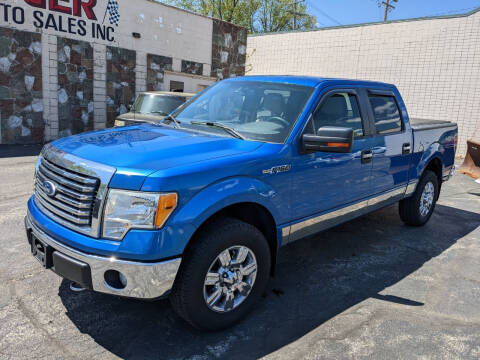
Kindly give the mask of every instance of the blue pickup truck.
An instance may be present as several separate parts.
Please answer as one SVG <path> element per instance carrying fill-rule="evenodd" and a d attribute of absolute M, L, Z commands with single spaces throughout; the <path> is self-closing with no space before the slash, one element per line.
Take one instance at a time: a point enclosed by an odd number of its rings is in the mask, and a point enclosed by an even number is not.
<path fill-rule="evenodd" d="M 84 133 L 55 141 L 45 146 L 37 162 L 34 193 L 29 202 L 25 223 L 31 251 L 44 267 L 73 282 L 72 289 L 85 289 L 122 296 L 146 299 L 169 297 L 173 307 L 181 317 L 197 328 L 213 330 L 230 326 L 248 313 L 262 294 L 275 267 L 277 252 L 280 247 L 357 217 L 398 202 L 401 219 L 410 226 L 423 226 L 432 215 L 442 184 L 453 174 L 458 125 L 447 121 L 411 120 L 397 87 L 386 83 L 296 76 L 250 76 L 221 81 L 196 96 L 157 124 L 144 124 Z"/>

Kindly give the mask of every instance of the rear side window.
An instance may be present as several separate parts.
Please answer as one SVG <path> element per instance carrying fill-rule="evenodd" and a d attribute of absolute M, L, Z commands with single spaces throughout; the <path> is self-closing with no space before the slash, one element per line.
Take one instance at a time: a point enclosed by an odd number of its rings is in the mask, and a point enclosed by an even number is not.
<path fill-rule="evenodd" d="M 363 126 L 357 98 L 355 95 L 348 93 L 335 93 L 326 100 L 323 103 L 313 116 L 315 132 L 321 127 L 330 126 L 344 127 L 353 128 L 355 138 L 364 136 Z"/>
<path fill-rule="evenodd" d="M 376 130 L 377 134 L 385 134 L 399 132 L 402 130 L 402 123 L 400 113 L 396 102 L 393 96 L 379 96 L 375 95 L 373 96 L 368 96 L 374 113 Z"/>

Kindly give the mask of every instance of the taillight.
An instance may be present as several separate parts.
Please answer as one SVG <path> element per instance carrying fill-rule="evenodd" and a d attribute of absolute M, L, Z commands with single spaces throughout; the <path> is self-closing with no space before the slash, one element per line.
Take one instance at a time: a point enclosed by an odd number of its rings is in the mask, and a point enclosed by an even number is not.
<path fill-rule="evenodd" d="M 454 152 L 456 153 L 458 142 L 458 135 L 459 134 L 455 135 L 454 140 Z"/>

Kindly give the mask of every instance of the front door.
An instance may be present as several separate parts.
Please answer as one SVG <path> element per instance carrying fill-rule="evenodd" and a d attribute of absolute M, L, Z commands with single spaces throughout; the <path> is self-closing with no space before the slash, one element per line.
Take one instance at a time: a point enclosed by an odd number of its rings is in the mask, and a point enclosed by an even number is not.
<path fill-rule="evenodd" d="M 371 174 L 372 170 L 371 151 L 372 138 L 367 137 L 367 116 L 366 111 L 361 109 L 359 92 L 354 89 L 337 89 L 329 92 L 323 96 L 307 125 L 303 133 L 315 134 L 320 127 L 327 126 L 349 127 L 354 130 L 354 138 L 353 149 L 351 153 L 340 153 L 318 152 L 298 155 L 292 163 L 295 168 L 295 177 L 293 181 L 292 206 L 292 218 L 297 220 L 314 218 L 323 213 L 366 199 L 371 193 Z"/>

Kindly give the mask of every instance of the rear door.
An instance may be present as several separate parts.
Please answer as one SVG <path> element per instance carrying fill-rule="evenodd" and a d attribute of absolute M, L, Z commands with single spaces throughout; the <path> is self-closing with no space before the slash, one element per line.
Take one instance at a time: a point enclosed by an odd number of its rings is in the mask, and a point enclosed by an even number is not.
<path fill-rule="evenodd" d="M 368 92 L 369 114 L 374 130 L 374 135 L 372 138 L 372 150 L 373 154 L 372 165 L 372 190 L 374 197 L 383 193 L 391 193 L 392 196 L 400 196 L 407 186 L 411 152 L 413 145 L 411 132 L 406 123 L 406 111 L 402 112 L 403 104 L 400 105 L 394 93 L 390 91 L 371 89 Z"/>

